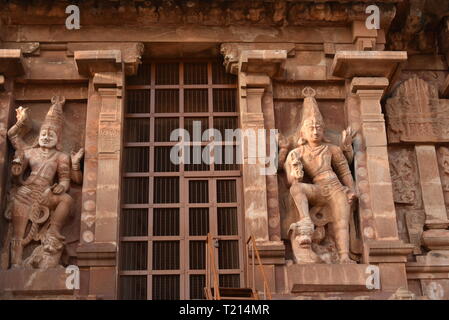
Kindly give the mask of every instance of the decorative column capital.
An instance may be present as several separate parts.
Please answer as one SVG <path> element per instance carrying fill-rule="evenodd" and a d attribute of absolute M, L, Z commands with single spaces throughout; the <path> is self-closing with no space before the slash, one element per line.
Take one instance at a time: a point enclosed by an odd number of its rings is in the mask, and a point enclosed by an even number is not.
<path fill-rule="evenodd" d="M 74 51 L 74 57 L 78 71 L 81 75 L 88 76 L 93 76 L 99 72 L 119 72 L 122 68 L 122 59 L 120 50 L 87 50 L 83 51 Z"/>
<path fill-rule="evenodd" d="M 283 62 L 287 59 L 288 51 L 293 48 L 289 48 L 284 44 L 280 44 L 279 47 L 283 49 L 260 49 L 260 45 L 253 49 L 242 45 L 231 43 L 225 43 L 221 45 L 221 52 L 224 57 L 224 64 L 227 72 L 237 75 L 240 72 L 262 74 L 272 77 L 277 73 L 282 62 Z"/>
<path fill-rule="evenodd" d="M 354 77 L 351 83 L 350 88 L 350 92 L 358 94 L 364 94 L 370 92 L 375 92 L 373 93 L 379 92 L 383 93 L 387 88 L 389 84 L 389 80 L 384 77 Z"/>
<path fill-rule="evenodd" d="M 74 57 L 79 73 L 86 76 L 92 76 L 96 73 L 101 72 L 111 72 L 124 71 L 127 76 L 136 74 L 139 66 L 144 49 L 144 45 L 141 43 L 134 43 L 125 48 L 118 46 L 113 49 L 105 49 L 91 50 L 92 46 L 85 47 L 73 45 L 70 46 L 69 50 L 73 50 Z"/>

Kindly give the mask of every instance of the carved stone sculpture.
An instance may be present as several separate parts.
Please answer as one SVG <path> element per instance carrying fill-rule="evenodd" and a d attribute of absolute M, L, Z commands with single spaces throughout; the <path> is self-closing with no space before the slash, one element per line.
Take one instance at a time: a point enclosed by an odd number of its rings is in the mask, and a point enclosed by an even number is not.
<path fill-rule="evenodd" d="M 354 263 L 349 256 L 349 223 L 352 203 L 356 198 L 354 183 L 345 153 L 352 158 L 351 138 L 352 134 L 350 128 L 344 132 L 342 147 L 330 144 L 324 138 L 324 122 L 315 99 L 315 90 L 306 87 L 302 92 L 305 97 L 298 144 L 297 148 L 289 152 L 285 165 L 285 169 L 290 186 L 290 193 L 293 198 L 299 214 L 298 221 L 290 226 L 290 238 L 296 262 L 301 263 Z M 333 247 L 334 243 L 338 253 L 337 259 L 332 258 L 332 250 L 325 254 L 325 248 L 318 246 L 323 239 L 327 244 L 327 248 Z M 326 224 L 328 228 L 328 236 L 324 234 Z M 306 183 L 306 177 L 311 179 L 311 183 Z"/>
<path fill-rule="evenodd" d="M 401 204 L 414 205 L 417 201 L 417 189 L 415 181 L 416 173 L 414 169 L 413 163 L 410 157 L 409 153 L 406 149 L 402 149 L 397 153 L 391 155 L 391 161 L 390 166 L 393 185 L 393 191 L 394 199 L 395 203 Z"/>
<path fill-rule="evenodd" d="M 80 161 L 84 153 L 83 149 L 69 155 L 61 151 L 61 143 L 64 121 L 62 108 L 65 102 L 65 98 L 56 96 L 51 99 L 52 104 L 41 127 L 38 140 L 35 145 L 27 145 L 23 138 L 31 129 L 31 120 L 28 115 L 28 108 L 19 107 L 17 111 L 17 123 L 9 129 L 8 136 L 16 151 L 12 164 L 11 169 L 14 180 L 14 185 L 10 193 L 10 198 L 5 214 L 6 218 L 11 220 L 11 238 L 7 240 L 7 247 L 10 247 L 12 268 L 26 267 L 39 268 L 50 268 L 58 265 L 64 245 L 64 238 L 61 234 L 61 229 L 69 214 L 73 201 L 72 197 L 68 194 L 71 180 L 78 184 L 82 183 L 82 174 L 80 170 Z M 40 241 L 41 245 L 36 248 L 28 259 L 23 263 L 23 249 L 33 241 Z"/>

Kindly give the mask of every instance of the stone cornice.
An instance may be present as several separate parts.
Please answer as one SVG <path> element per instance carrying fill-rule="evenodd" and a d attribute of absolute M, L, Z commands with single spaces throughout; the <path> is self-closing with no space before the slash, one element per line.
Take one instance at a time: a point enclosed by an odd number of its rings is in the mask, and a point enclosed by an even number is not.
<path fill-rule="evenodd" d="M 381 26 L 387 29 L 395 15 L 396 11 L 395 4 L 402 0 L 320 0 L 319 2 L 311 0 L 261 0 L 257 1 L 223 0 L 204 1 L 194 0 L 187 1 L 181 0 L 172 0 L 152 1 L 134 0 L 126 1 L 112 0 L 78 2 L 81 13 L 82 25 L 128 25 L 181 24 L 185 25 L 194 24 L 210 26 L 245 25 L 274 25 L 279 26 L 294 25 L 340 25 L 349 23 L 356 20 L 366 20 L 365 8 L 369 5 L 376 4 L 381 8 Z M 30 4 L 26 1 L 12 1 L 0 0 L 3 8 L 0 14 L 5 23 L 14 25 L 19 24 L 64 24 L 67 15 L 64 10 L 70 3 L 64 0 L 45 1 L 45 6 L 38 2 Z"/>

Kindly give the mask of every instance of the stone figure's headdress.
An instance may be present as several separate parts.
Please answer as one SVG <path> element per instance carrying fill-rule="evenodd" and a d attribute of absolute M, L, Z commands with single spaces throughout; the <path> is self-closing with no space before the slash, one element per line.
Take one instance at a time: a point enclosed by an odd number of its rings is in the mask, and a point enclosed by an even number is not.
<path fill-rule="evenodd" d="M 63 106 L 65 102 L 65 98 L 58 96 L 53 96 L 51 100 L 52 104 L 49 110 L 41 127 L 41 130 L 45 128 L 46 129 L 51 129 L 57 134 L 59 141 L 62 137 L 62 132 L 64 121 L 63 110 Z"/>
<path fill-rule="evenodd" d="M 315 98 L 317 92 L 313 88 L 309 87 L 305 87 L 302 91 L 304 98 L 303 106 L 302 110 L 301 123 L 299 130 L 299 137 L 298 144 L 301 145 L 307 143 L 302 137 L 301 133 L 304 127 L 309 124 L 319 124 L 324 127 L 324 121 L 319 109 L 317 102 Z M 327 141 L 327 140 L 323 138 L 323 141 Z"/>
<path fill-rule="evenodd" d="M 322 116 L 319 110 L 317 102 L 315 98 L 316 94 L 316 91 L 310 87 L 306 87 L 301 91 L 305 98 L 303 105 L 301 121 L 301 129 L 308 122 L 318 123 L 323 125 L 324 123 Z"/>

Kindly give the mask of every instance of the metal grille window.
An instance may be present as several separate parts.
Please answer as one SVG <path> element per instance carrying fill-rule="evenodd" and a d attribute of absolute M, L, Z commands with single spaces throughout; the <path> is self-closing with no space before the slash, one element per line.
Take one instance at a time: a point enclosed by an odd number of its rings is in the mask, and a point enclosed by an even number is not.
<path fill-rule="evenodd" d="M 213 140 L 215 147 L 209 148 L 210 139 L 202 139 L 203 132 L 214 127 L 225 139 L 225 129 L 238 129 L 237 88 L 235 76 L 227 74 L 219 61 L 171 61 L 169 62 L 145 63 L 140 67 L 137 75 L 127 79 L 127 87 L 123 160 L 122 211 L 120 220 L 119 275 L 119 299 L 203 299 L 203 289 L 205 285 L 206 253 L 206 238 L 208 231 L 219 239 L 219 248 L 216 252 L 216 264 L 219 268 L 220 283 L 225 286 L 238 285 L 243 282 L 243 266 L 240 185 L 240 166 L 235 162 L 237 142 Z M 190 158 L 191 163 L 173 163 L 170 158 L 173 148 L 179 141 L 176 135 L 176 142 L 170 139 L 175 129 L 185 129 L 190 137 L 187 146 L 178 153 Z M 232 149 L 234 164 L 224 164 L 224 152 L 219 152 L 217 147 L 226 144 Z M 204 159 L 221 161 L 204 163 Z M 198 163 L 193 162 L 200 150 Z"/>

